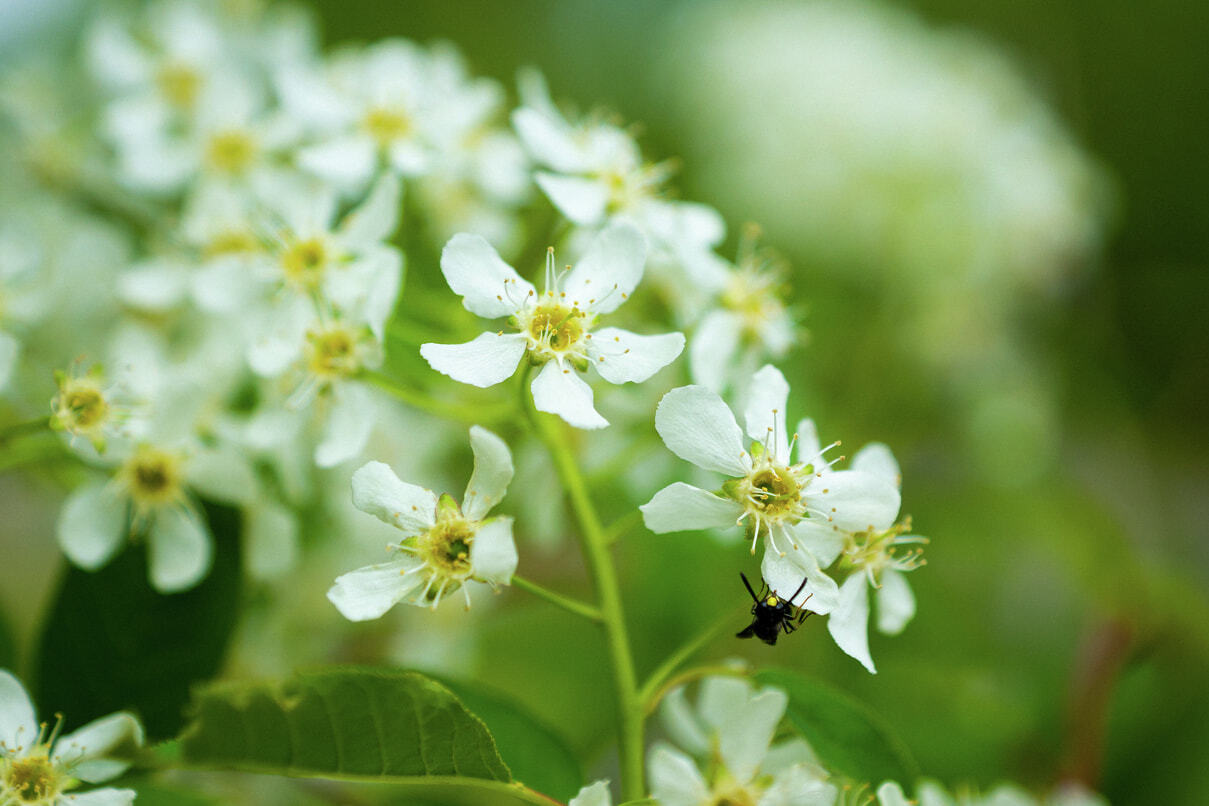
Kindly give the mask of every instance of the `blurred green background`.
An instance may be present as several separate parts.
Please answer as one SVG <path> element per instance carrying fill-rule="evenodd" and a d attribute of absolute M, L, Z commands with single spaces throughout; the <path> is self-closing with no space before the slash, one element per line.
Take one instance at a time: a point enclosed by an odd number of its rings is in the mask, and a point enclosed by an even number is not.
<path fill-rule="evenodd" d="M 894 301 L 858 272 L 847 274 L 770 226 L 767 240 L 794 266 L 792 299 L 803 306 L 811 341 L 782 364 L 794 387 L 793 409 L 814 415 L 824 435 L 842 435 L 850 447 L 876 438 L 892 445 L 904 466 L 904 509 L 932 539 L 926 569 L 912 575 L 920 613 L 900 638 L 872 638 L 880 674 L 873 678 L 835 650 L 819 623 L 772 650 L 721 639 L 710 651 L 818 672 L 872 704 L 905 737 L 926 773 L 949 783 L 1013 778 L 1040 787 L 1067 773 L 1094 777 L 1113 803 L 1209 802 L 1209 677 L 1209 619 L 1205 591 L 1209 576 L 1209 466 L 1205 461 L 1209 278 L 1209 90 L 1209 4 L 1168 0 L 1152 3 L 921 0 L 905 6 L 937 31 L 974 33 L 978 41 L 1007 55 L 1108 178 L 1102 248 L 1072 280 L 1051 293 L 1027 295 L 1011 320 L 1012 338 L 1035 385 L 1023 405 L 996 419 L 977 404 L 1003 380 L 969 371 L 963 384 L 900 344 Z M 454 41 L 475 70 L 510 84 L 519 65 L 537 64 L 557 97 L 589 110 L 600 104 L 641 125 L 641 141 L 651 159 L 684 155 L 676 182 L 684 197 L 717 205 L 733 226 L 752 217 L 715 178 L 703 180 L 699 156 L 713 153 L 719 133 L 687 124 L 678 97 L 700 91 L 668 69 L 668 52 L 697 45 L 679 40 L 702 4 L 665 2 L 378 3 L 371 0 L 325 0 L 319 4 L 328 41 L 365 41 L 391 35 Z M 600 747 L 608 721 L 590 670 L 604 661 L 595 636 L 537 606 L 506 611 L 509 629 L 483 628 L 488 644 L 482 668 L 560 725 L 574 712 L 578 747 Z M 734 552 L 694 535 L 633 535 L 624 543 L 624 579 L 641 665 L 648 668 L 682 637 L 719 615 L 718 600 L 737 588 Z M 502 649 L 519 635 L 545 663 L 535 676 Z M 566 666 L 584 668 L 584 689 L 566 688 Z M 738 21 L 761 3 L 728 7 Z M 732 182 L 744 182 L 744 165 L 734 165 Z"/>

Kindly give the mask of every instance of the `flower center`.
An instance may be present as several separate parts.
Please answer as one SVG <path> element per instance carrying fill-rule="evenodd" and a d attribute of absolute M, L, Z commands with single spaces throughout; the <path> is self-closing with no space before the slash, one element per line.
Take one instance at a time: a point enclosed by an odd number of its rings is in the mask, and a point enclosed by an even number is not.
<path fill-rule="evenodd" d="M 586 314 L 575 307 L 570 307 L 557 302 L 549 301 L 538 305 L 530 311 L 518 314 L 518 325 L 527 338 L 531 355 L 539 362 L 543 363 L 553 358 L 586 358 L 586 345 L 589 327 Z"/>
<path fill-rule="evenodd" d="M 180 500 L 183 495 L 180 457 L 150 446 L 144 445 L 139 447 L 118 473 L 135 503 L 136 509 L 142 512 Z"/>
<path fill-rule="evenodd" d="M 307 332 L 306 355 L 307 367 L 312 374 L 322 379 L 327 380 L 347 378 L 359 372 L 364 363 L 364 333 L 345 326 L 336 325 L 323 330 L 313 330 Z"/>
<path fill-rule="evenodd" d="M 740 500 L 752 514 L 764 520 L 781 520 L 788 519 L 795 521 L 805 514 L 806 508 L 802 499 L 803 481 L 799 476 L 801 470 L 773 462 L 766 454 L 755 462 L 751 473 L 740 482 L 737 492 L 742 496 Z"/>
<path fill-rule="evenodd" d="M 314 289 L 319 285 L 328 261 L 328 253 L 324 243 L 319 237 L 292 242 L 284 252 L 281 259 L 283 271 L 290 282 L 304 289 Z"/>
<path fill-rule="evenodd" d="M 381 146 L 386 146 L 394 141 L 407 135 L 412 127 L 409 118 L 400 110 L 394 108 L 380 107 L 374 107 L 366 114 L 362 124 L 366 132 Z"/>
<path fill-rule="evenodd" d="M 777 295 L 776 278 L 767 272 L 762 272 L 754 267 L 746 266 L 732 275 L 721 298 L 722 304 L 741 318 L 745 334 L 758 338 L 765 325 L 785 315 L 784 305 Z"/>
<path fill-rule="evenodd" d="M 156 82 L 162 94 L 172 105 L 181 108 L 191 108 L 199 93 L 201 85 L 201 76 L 191 67 L 179 63 L 163 65 L 159 70 L 156 76 Z"/>
<path fill-rule="evenodd" d="M 476 531 L 473 524 L 460 515 L 451 513 L 440 518 L 436 524 L 419 541 L 419 555 L 434 572 L 437 577 L 462 581 L 471 575 L 470 550 L 475 538 Z"/>
<path fill-rule="evenodd" d="M 868 530 L 850 534 L 847 538 L 843 553 L 843 565 L 853 569 L 866 570 L 877 581 L 884 568 L 891 567 L 906 571 L 912 570 L 924 564 L 923 549 L 919 546 L 902 550 L 902 545 L 926 543 L 926 537 L 903 535 L 911 530 L 911 521 L 909 517 L 901 523 L 881 532 Z"/>
<path fill-rule="evenodd" d="M 256 153 L 256 142 L 246 131 L 236 129 L 216 133 L 210 137 L 206 150 L 206 161 L 218 171 L 232 175 L 242 173 L 249 167 Z"/>
<path fill-rule="evenodd" d="M 54 417 L 59 426 L 73 433 L 79 433 L 94 430 L 104 422 L 110 413 L 110 408 L 101 389 L 89 378 L 65 378 L 62 383 L 60 390 L 53 403 Z"/>
<path fill-rule="evenodd" d="M 9 761 L 4 780 L 6 794 L 15 801 L 5 801 L 28 804 L 48 804 L 54 802 L 62 790 L 64 782 L 55 767 L 46 755 L 38 755 Z"/>

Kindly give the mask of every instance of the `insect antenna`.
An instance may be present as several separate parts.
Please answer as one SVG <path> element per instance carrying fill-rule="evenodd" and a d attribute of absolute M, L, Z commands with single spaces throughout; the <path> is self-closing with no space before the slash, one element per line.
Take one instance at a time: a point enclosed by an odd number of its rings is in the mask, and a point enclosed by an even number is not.
<path fill-rule="evenodd" d="M 745 575 L 741 571 L 740 574 L 741 578 L 745 586 L 754 602 L 759 603 L 761 600 L 754 591 Z"/>

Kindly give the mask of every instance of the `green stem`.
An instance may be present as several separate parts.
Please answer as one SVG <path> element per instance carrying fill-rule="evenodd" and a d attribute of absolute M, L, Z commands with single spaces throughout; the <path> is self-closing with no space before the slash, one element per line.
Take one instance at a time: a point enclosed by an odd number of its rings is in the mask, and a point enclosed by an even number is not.
<path fill-rule="evenodd" d="M 517 575 L 513 575 L 511 584 L 534 595 L 575 614 L 596 622 L 602 621 L 602 614 L 599 608 L 573 598 L 558 593 Z"/>
<path fill-rule="evenodd" d="M 520 392 L 523 407 L 533 428 L 548 450 L 578 522 L 581 547 L 587 569 L 594 582 L 609 650 L 618 708 L 622 800 L 638 800 L 645 796 L 644 767 L 644 720 L 643 703 L 638 693 L 637 680 L 625 622 L 616 570 L 608 550 L 608 540 L 587 490 L 584 478 L 564 433 L 554 418 L 541 416 L 533 406 L 527 387 L 531 366 L 526 362 L 520 378 Z"/>
<path fill-rule="evenodd" d="M 477 406 L 466 406 L 432 397 L 423 392 L 402 387 L 391 378 L 383 373 L 374 371 L 366 371 L 357 376 L 362 380 L 383 390 L 413 408 L 444 418 L 463 422 L 467 424 L 488 424 L 499 418 L 498 414 L 485 407 Z"/>
<path fill-rule="evenodd" d="M 10 441 L 21 436 L 35 434 L 48 430 L 50 419 L 48 416 L 25 421 L 19 422 L 0 428 L 0 446 L 5 445 Z"/>
<path fill-rule="evenodd" d="M 606 527 L 604 532 L 606 543 L 610 545 L 614 543 L 619 539 L 626 534 L 640 522 L 642 518 L 642 513 L 636 509 L 618 518 L 612 523 Z"/>
<path fill-rule="evenodd" d="M 663 695 L 665 689 L 664 684 L 681 665 L 711 642 L 724 628 L 733 622 L 727 617 L 716 620 L 705 628 L 675 651 L 655 670 L 650 675 L 644 683 L 639 693 L 645 712 L 650 713 Z"/>

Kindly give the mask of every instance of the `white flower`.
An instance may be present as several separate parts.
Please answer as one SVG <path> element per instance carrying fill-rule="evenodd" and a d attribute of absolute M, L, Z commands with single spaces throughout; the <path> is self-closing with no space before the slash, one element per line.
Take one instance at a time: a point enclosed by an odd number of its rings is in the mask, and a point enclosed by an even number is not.
<path fill-rule="evenodd" d="M 492 585 L 509 584 L 518 560 L 513 538 L 511 517 L 487 517 L 489 511 L 501 500 L 514 473 L 509 448 L 498 436 L 480 426 L 470 428 L 470 440 L 476 463 L 460 507 L 449 495 L 436 496 L 432 491 L 400 481 L 386 464 L 372 461 L 355 472 L 352 481 L 354 506 L 399 529 L 404 534 L 400 542 L 387 547 L 400 558 L 378 565 L 368 566 L 338 577 L 327 596 L 346 618 L 356 621 L 378 618 L 400 600 L 416 606 L 437 606 L 445 594 L 463 588 L 468 608 L 471 600 L 465 583 L 474 580 Z"/>
<path fill-rule="evenodd" d="M 212 562 L 213 540 L 201 512 L 190 494 L 190 489 L 216 501 L 241 504 L 255 497 L 258 485 L 249 463 L 237 452 L 221 445 L 205 447 L 188 440 L 118 445 L 105 456 L 108 461 L 117 461 L 111 480 L 85 483 L 68 494 L 56 526 L 57 543 L 71 562 L 89 571 L 106 566 L 132 535 L 141 535 L 148 545 L 151 586 L 162 593 L 173 593 L 193 587 L 208 573 Z"/>
<path fill-rule="evenodd" d="M 719 213 L 703 204 L 666 200 L 659 197 L 671 172 L 671 163 L 644 164 L 637 145 L 628 133 L 614 125 L 595 119 L 576 126 L 566 120 L 551 101 L 543 78 L 534 70 L 522 75 L 523 106 L 512 113 L 513 126 L 533 159 L 552 170 L 536 172 L 535 181 L 551 202 L 568 219 L 579 226 L 596 227 L 612 221 L 627 221 L 641 230 L 661 259 L 695 253 L 717 245 L 725 237 L 725 227 Z"/>
<path fill-rule="evenodd" d="M 592 389 L 577 375 L 591 367 L 609 383 L 643 382 L 676 358 L 684 347 L 684 336 L 678 332 L 645 337 L 619 328 L 596 328 L 598 315 L 614 312 L 631 294 L 643 275 L 645 251 L 642 235 L 627 225 L 614 225 L 601 232 L 574 269 L 565 274 L 555 274 L 552 249 L 547 258 L 545 291 L 538 295 L 533 285 L 521 278 L 483 238 L 461 233 L 449 241 L 442 253 L 441 268 L 452 290 L 463 296 L 464 308 L 486 318 L 508 317 L 514 333 L 486 332 L 467 344 L 455 345 L 425 343 L 419 351 L 432 367 L 458 381 L 481 387 L 493 386 L 512 376 L 523 358 L 542 368 L 531 384 L 536 409 L 558 415 L 575 428 L 600 429 L 609 423 L 594 409 Z"/>
<path fill-rule="evenodd" d="M 706 761 L 704 774 L 690 755 L 661 742 L 652 747 L 648 763 L 652 795 L 663 806 L 713 806 L 721 803 L 752 804 L 756 806 L 833 806 L 839 789 L 829 781 L 805 741 L 795 738 L 770 748 L 773 737 L 787 706 L 786 693 L 771 687 L 755 691 L 747 680 L 730 677 L 710 677 L 702 681 L 696 710 L 689 706 L 682 687 L 671 692 L 660 710 L 670 735 L 692 754 Z"/>
<path fill-rule="evenodd" d="M 800 607 L 808 598 L 811 611 L 829 613 L 838 598 L 837 584 L 820 569 L 821 563 L 800 537 L 807 526 L 834 529 L 890 528 L 900 503 L 897 488 L 877 475 L 858 470 L 827 472 L 830 463 L 822 457 L 832 447 L 799 451 L 796 463 L 791 460 L 794 443 L 789 437 L 785 416 L 789 387 L 781 372 L 768 364 L 753 376 L 745 418 L 747 434 L 753 441 L 750 452 L 743 447 L 743 434 L 730 410 L 717 394 L 701 386 L 679 387 L 666 394 L 656 410 L 655 427 L 671 452 L 698 466 L 730 476 L 717 493 L 679 482 L 667 486 L 640 508 L 647 527 L 654 532 L 723 528 L 745 523 L 751 538 L 752 553 L 763 535 L 766 549 L 762 565 L 764 580 L 774 592 L 787 601 L 805 579 L 809 583 L 792 603 Z M 799 426 L 814 432 L 809 420 Z"/>
<path fill-rule="evenodd" d="M 915 613 L 915 600 L 904 574 L 922 565 L 921 548 L 901 548 L 927 542 L 926 538 L 910 534 L 910 519 L 894 525 L 895 511 L 890 524 L 857 530 L 837 528 L 833 525 L 807 523 L 797 532 L 802 544 L 825 568 L 838 558 L 839 562 L 834 573 L 848 573 L 840 587 L 838 602 L 828 618 L 828 629 L 839 647 L 862 664 L 872 673 L 876 672 L 868 646 L 869 588 L 875 589 L 878 612 L 877 626 L 880 632 L 891 635 L 901 632 Z M 860 450 L 853 459 L 852 469 L 876 476 L 898 489 L 902 483 L 898 465 L 889 448 L 882 443 L 871 443 Z M 813 424 L 804 430 L 813 441 Z"/>
<path fill-rule="evenodd" d="M 58 737 L 61 718 L 52 729 L 47 723 L 37 724 L 34 708 L 21 683 L 8 671 L 0 669 L 0 803 L 27 806 L 128 806 L 136 799 L 134 790 L 108 788 L 94 789 L 84 793 L 73 792 L 81 783 L 97 784 L 119 776 L 130 766 L 129 761 L 108 757 L 112 753 L 128 753 L 143 745 L 143 730 L 137 719 L 129 713 L 120 712 L 93 721 L 67 736 Z"/>
<path fill-rule="evenodd" d="M 123 420 L 133 411 L 122 401 L 122 391 L 119 384 L 105 384 L 104 374 L 100 365 L 94 365 L 85 373 L 55 371 L 55 378 L 59 390 L 51 402 L 52 413 L 49 422 L 51 428 L 69 433 L 73 442 L 76 437 L 85 437 L 99 453 L 104 451 L 107 438 L 118 435 Z"/>
<path fill-rule="evenodd" d="M 431 80 L 428 56 L 415 43 L 393 38 L 363 49 L 346 51 L 333 58 L 320 69 L 282 71 L 277 80 L 285 108 L 315 132 L 317 142 L 301 149 L 297 156 L 299 166 L 343 190 L 354 190 L 364 185 L 381 166 L 404 176 L 420 176 L 430 171 L 432 142 L 440 138 L 440 117 L 434 117 L 433 107 L 443 103 L 458 104 L 463 100 L 462 87 L 436 86 Z"/>
<path fill-rule="evenodd" d="M 754 247 L 754 234 L 745 234 L 735 267 L 720 261 L 689 261 L 686 266 L 713 267 L 705 271 L 687 272 L 686 284 L 708 288 L 712 285 L 716 302 L 697 324 L 689 346 L 689 365 L 694 381 L 719 393 L 732 383 L 751 374 L 761 359 L 783 357 L 796 340 L 794 319 L 784 303 L 780 264 Z M 691 294 L 678 294 L 678 297 L 691 298 Z"/>
<path fill-rule="evenodd" d="M 1038 798 L 1012 784 L 1000 784 L 984 795 L 967 788 L 960 789 L 954 796 L 934 781 L 925 780 L 918 783 L 917 794 L 920 806 L 1107 806 L 1107 802 L 1101 797 L 1078 785 L 1060 787 L 1046 797 Z M 898 801 L 889 801 L 883 806 L 900 806 Z M 896 785 L 884 784 L 883 788 L 890 786 Z"/>

